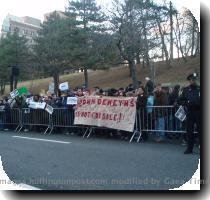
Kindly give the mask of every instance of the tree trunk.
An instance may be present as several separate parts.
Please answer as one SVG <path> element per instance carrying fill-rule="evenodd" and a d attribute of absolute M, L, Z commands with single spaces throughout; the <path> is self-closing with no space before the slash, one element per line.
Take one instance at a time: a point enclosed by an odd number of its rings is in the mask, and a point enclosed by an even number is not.
<path fill-rule="evenodd" d="M 88 88 L 89 87 L 88 82 L 88 72 L 86 66 L 84 69 L 84 79 L 85 79 L 84 83 L 86 88 Z"/>
<path fill-rule="evenodd" d="M 145 61 L 143 56 L 142 67 L 145 68 Z"/>
<path fill-rule="evenodd" d="M 14 82 L 13 78 L 14 80 L 13 74 L 11 74 L 10 79 L 10 92 L 14 91 L 13 90 L 13 80 Z"/>
<path fill-rule="evenodd" d="M 147 22 L 143 21 L 143 31 L 145 44 L 144 59 L 146 63 L 146 67 L 149 67 L 150 62 L 149 61 L 149 47 L 147 37 L 146 23 Z"/>
<path fill-rule="evenodd" d="M 170 0 L 170 62 L 174 61 L 173 60 L 173 16 L 172 13 L 173 15 L 172 10 L 172 3 Z"/>
<path fill-rule="evenodd" d="M 200 33 L 198 30 L 197 35 L 196 49 L 195 56 L 199 55 L 200 53 Z"/>
<path fill-rule="evenodd" d="M 132 69 L 130 63 L 129 65 L 129 77 L 133 78 L 132 77 Z"/>
<path fill-rule="evenodd" d="M 53 76 L 54 84 L 54 92 L 56 95 L 57 97 L 59 93 L 59 85 L 58 87 L 59 83 L 59 73 L 57 72 L 55 72 Z"/>
<path fill-rule="evenodd" d="M 139 53 L 137 53 L 136 58 L 137 64 L 140 64 L 140 58 Z"/>
<path fill-rule="evenodd" d="M 178 41 L 177 42 L 179 47 L 180 53 L 181 51 L 182 59 L 185 61 L 183 62 L 187 62 L 187 61 L 184 54 L 183 49 L 181 42 L 181 34 L 179 24 L 178 16 L 176 14 L 176 18 L 178 29 L 178 40 L 177 38 Z"/>
<path fill-rule="evenodd" d="M 14 76 L 14 89 L 17 89 L 18 77 L 19 76 Z"/>
<path fill-rule="evenodd" d="M 160 20 L 157 20 L 157 24 L 159 29 L 160 36 L 161 36 L 162 50 L 164 53 L 166 60 L 166 64 L 167 62 L 168 67 L 172 67 L 171 66 L 170 62 L 167 48 L 165 42 L 164 34 L 162 30 L 161 25 L 159 21 Z"/>
<path fill-rule="evenodd" d="M 129 62 L 129 67 L 131 70 L 131 75 L 133 76 L 131 76 L 134 88 L 136 89 L 138 85 L 137 78 L 137 74 L 136 65 L 134 61 L 134 60 L 130 61 Z"/>
<path fill-rule="evenodd" d="M 0 90 L 0 94 L 3 95 L 5 91 L 5 84 L 2 80 L 0 87 L 1 87 Z"/>
<path fill-rule="evenodd" d="M 196 21 L 194 17 L 193 16 L 193 21 L 192 34 L 192 42 L 191 55 L 192 57 L 194 55 L 195 41 L 195 33 Z"/>

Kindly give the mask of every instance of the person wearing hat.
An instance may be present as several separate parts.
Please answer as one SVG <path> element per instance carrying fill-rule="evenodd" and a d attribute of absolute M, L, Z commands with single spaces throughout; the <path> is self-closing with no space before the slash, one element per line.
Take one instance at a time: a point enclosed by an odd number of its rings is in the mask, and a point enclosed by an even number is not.
<path fill-rule="evenodd" d="M 187 111 L 186 114 L 186 121 L 187 135 L 188 145 L 187 143 L 187 148 L 184 153 L 185 154 L 192 154 L 193 152 L 194 145 L 195 141 L 194 127 L 195 123 L 197 128 L 199 139 L 200 135 L 200 88 L 196 81 L 198 77 L 199 76 L 195 73 L 194 73 L 187 76 L 187 80 L 189 81 L 189 86 L 188 86 L 184 88 L 182 94 L 180 95 L 179 102 L 177 102 L 185 107 Z"/>

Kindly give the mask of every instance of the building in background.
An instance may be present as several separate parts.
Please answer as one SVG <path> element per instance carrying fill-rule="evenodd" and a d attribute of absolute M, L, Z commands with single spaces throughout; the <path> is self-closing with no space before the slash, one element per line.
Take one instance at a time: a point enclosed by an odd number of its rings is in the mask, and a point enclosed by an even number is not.
<path fill-rule="evenodd" d="M 6 37 L 7 33 L 13 33 L 16 31 L 18 32 L 20 36 L 25 36 L 28 40 L 29 45 L 35 44 L 33 38 L 38 35 L 38 32 L 41 28 L 41 20 L 27 16 L 23 17 L 19 17 L 12 15 L 8 14 L 4 20 L 3 23 L 1 31 L 1 37 Z"/>
<path fill-rule="evenodd" d="M 55 13 L 56 13 L 56 16 L 57 14 L 60 18 L 64 18 L 64 19 L 68 18 L 63 11 L 58 11 L 57 10 L 44 14 L 44 22 L 47 21 L 50 16 L 51 15 Z"/>

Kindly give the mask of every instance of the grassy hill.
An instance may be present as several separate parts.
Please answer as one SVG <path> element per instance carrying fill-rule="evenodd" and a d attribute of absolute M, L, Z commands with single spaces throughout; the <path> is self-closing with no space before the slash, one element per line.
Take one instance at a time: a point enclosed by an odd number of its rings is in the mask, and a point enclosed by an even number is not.
<path fill-rule="evenodd" d="M 200 73 L 200 57 L 193 58 L 188 58 L 187 63 L 184 63 L 182 59 L 178 60 L 174 60 L 170 69 L 163 61 L 155 63 L 156 74 L 155 81 L 157 83 L 174 84 L 178 83 L 182 85 L 187 85 L 186 77 L 189 73 L 196 72 Z M 129 71 L 128 67 L 124 66 L 121 66 L 113 68 L 104 71 L 103 70 L 89 71 L 89 86 L 91 87 L 98 86 L 104 88 L 108 88 L 113 87 L 117 88 L 121 87 L 125 87 L 132 82 L 131 78 L 129 76 Z M 49 83 L 54 79 L 51 78 L 46 78 L 44 79 L 34 80 L 18 83 L 18 87 L 25 86 L 34 93 L 39 93 L 43 90 L 47 92 Z M 77 86 L 81 86 L 84 82 L 84 78 L 83 73 L 74 73 L 76 74 L 71 74 L 60 76 L 60 82 L 68 81 L 72 89 Z M 138 79 L 144 83 L 144 78 L 151 75 L 151 70 L 148 68 L 142 68 L 142 66 L 138 65 L 137 68 L 138 75 Z M 6 90 L 8 93 L 9 88 L 7 85 Z"/>

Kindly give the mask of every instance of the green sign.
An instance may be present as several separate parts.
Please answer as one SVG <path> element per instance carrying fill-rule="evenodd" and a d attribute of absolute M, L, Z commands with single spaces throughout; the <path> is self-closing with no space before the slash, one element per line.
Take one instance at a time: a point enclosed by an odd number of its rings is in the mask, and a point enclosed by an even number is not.
<path fill-rule="evenodd" d="M 20 87 L 22 88 L 18 88 L 19 97 L 20 96 L 24 94 L 28 94 L 28 89 L 25 87 Z"/>

